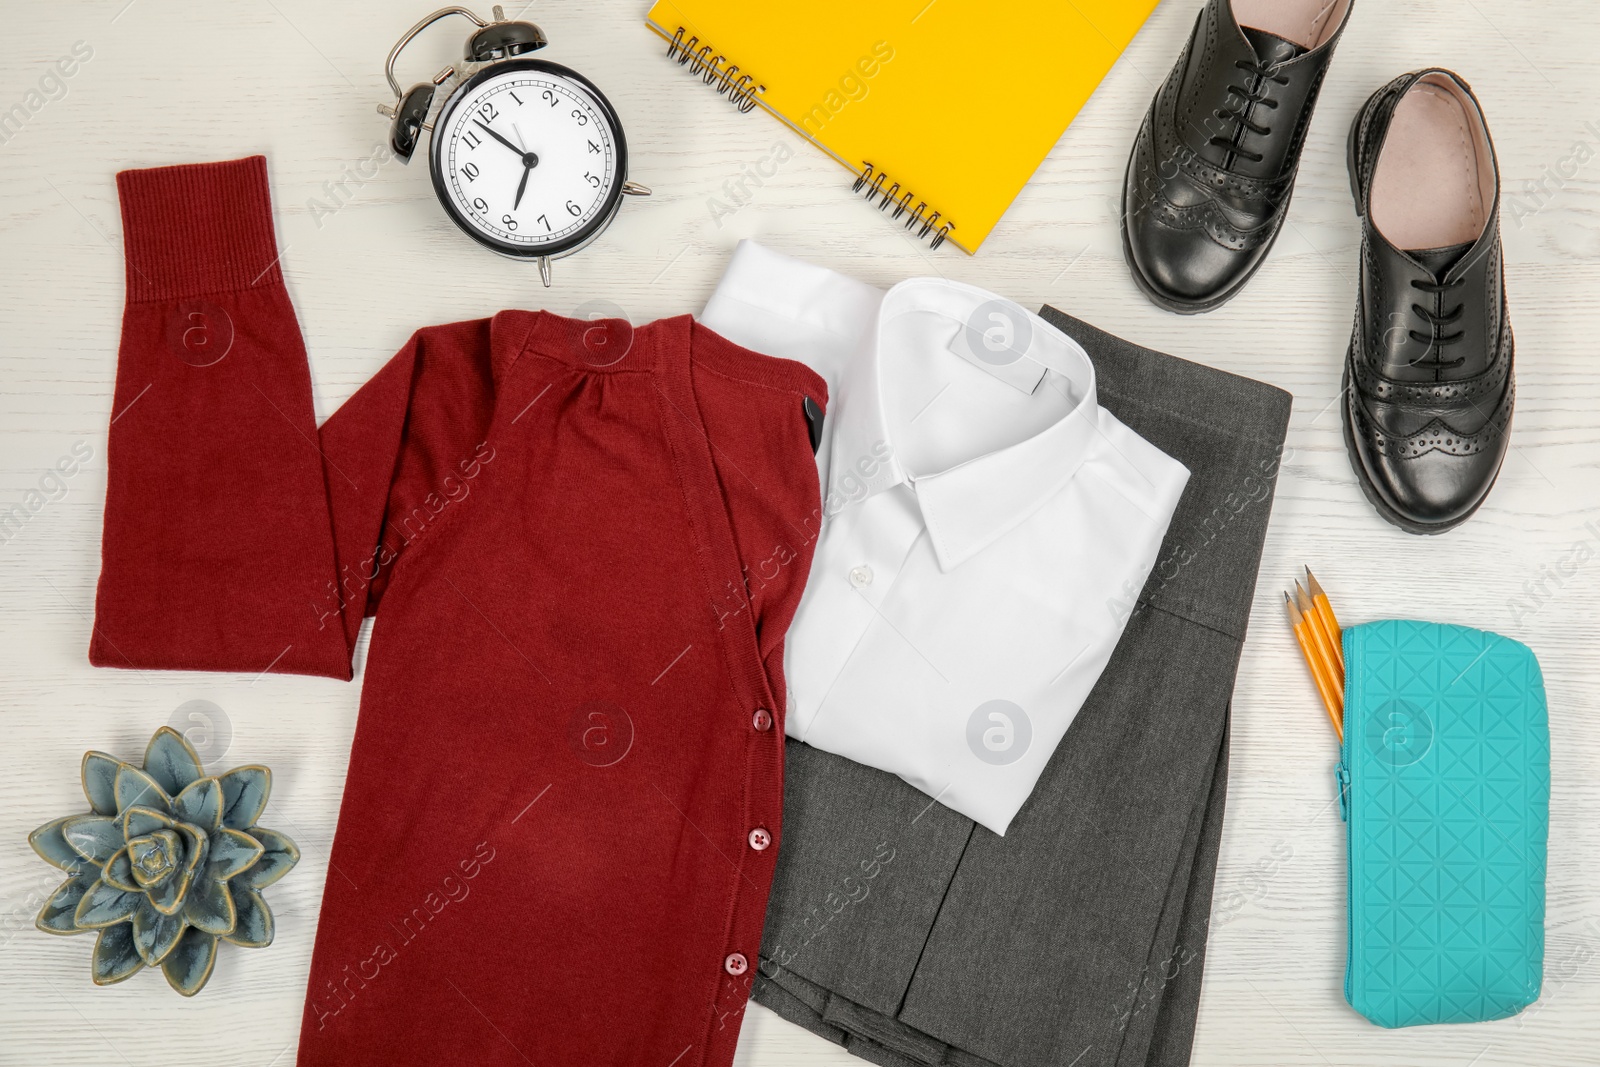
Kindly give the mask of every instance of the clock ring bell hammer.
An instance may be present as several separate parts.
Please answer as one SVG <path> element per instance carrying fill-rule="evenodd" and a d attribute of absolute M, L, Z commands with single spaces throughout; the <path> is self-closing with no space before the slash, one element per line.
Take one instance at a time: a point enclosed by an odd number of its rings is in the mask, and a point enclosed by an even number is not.
<path fill-rule="evenodd" d="M 627 149 L 616 109 L 591 81 L 567 67 L 531 56 L 547 44 L 546 34 L 534 23 L 505 19 L 502 7 L 495 5 L 489 23 L 462 6 L 442 8 L 419 21 L 392 47 L 384 69 L 396 103 L 379 105 L 380 113 L 391 119 L 390 147 L 402 161 L 409 161 L 424 130 L 432 134 L 428 157 L 434 189 L 448 217 L 471 238 L 501 255 L 538 260 L 543 285 L 551 285 L 550 261 L 579 251 L 609 226 L 624 196 L 649 195 L 650 189 L 627 179 Z M 461 62 L 447 66 L 431 79 L 402 92 L 393 72 L 398 55 L 424 28 L 455 14 L 475 23 Z M 445 99 L 435 113 L 433 103 L 441 88 Z"/>

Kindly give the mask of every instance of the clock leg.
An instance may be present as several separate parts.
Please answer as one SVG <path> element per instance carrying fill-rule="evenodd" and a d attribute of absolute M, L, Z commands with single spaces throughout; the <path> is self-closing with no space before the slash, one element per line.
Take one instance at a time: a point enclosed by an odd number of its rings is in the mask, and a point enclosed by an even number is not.
<path fill-rule="evenodd" d="M 552 281 L 550 263 L 549 257 L 540 257 L 538 261 L 539 265 L 540 273 L 543 284 L 546 288 L 551 287 Z"/>

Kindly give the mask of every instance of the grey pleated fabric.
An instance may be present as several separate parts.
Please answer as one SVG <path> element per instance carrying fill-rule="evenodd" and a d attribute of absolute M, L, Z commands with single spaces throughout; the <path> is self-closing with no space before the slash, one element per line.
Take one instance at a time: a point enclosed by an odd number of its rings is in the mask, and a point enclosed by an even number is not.
<path fill-rule="evenodd" d="M 897 1067 L 1072 1067 L 1187 1064 L 1191 1048 L 1226 791 L 1229 707 L 1287 427 L 1291 397 L 1275 387 L 1131 345 L 1047 306 L 1040 315 L 1081 343 L 1096 364 L 1100 404 L 1192 471 L 1150 581 L 1125 602 L 1084 608 L 1132 613 L 1117 651 L 1029 799 L 1003 838 L 946 809 L 896 777 L 789 740 L 782 845 L 765 928 L 755 1000 L 870 1062 Z"/>

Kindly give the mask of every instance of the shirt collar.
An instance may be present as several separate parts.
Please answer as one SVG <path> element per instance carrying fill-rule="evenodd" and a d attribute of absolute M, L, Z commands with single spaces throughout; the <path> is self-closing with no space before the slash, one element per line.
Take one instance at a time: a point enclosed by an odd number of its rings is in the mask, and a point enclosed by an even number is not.
<path fill-rule="evenodd" d="M 1012 302 L 975 287 L 940 279 L 920 278 L 900 283 L 886 294 L 860 353 L 843 370 L 833 441 L 826 512 L 835 514 L 902 483 L 911 485 L 942 571 L 952 570 L 1022 522 L 1071 481 L 1100 439 L 1094 367 L 1082 347 L 1061 331 Z M 895 344 L 896 318 L 913 311 L 933 311 L 950 320 L 952 338 L 977 316 L 997 312 L 1018 326 L 1018 355 L 1054 372 L 1037 386 L 1076 398 L 1068 413 L 1030 438 L 982 455 L 973 456 L 943 470 L 911 476 L 902 465 L 891 434 L 884 400 L 898 388 L 882 357 L 885 344 Z M 928 359 L 961 359 L 941 346 L 927 354 Z"/>

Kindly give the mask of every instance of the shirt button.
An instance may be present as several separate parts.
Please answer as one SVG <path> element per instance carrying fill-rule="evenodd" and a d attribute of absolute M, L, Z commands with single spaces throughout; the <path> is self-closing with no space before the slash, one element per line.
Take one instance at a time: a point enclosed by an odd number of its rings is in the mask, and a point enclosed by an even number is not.
<path fill-rule="evenodd" d="M 762 827 L 756 827 L 749 832 L 748 841 L 751 848 L 757 851 L 763 851 L 771 845 L 772 841 L 769 831 Z"/>
<path fill-rule="evenodd" d="M 852 568 L 849 574 L 849 581 L 858 588 L 862 588 L 871 584 L 874 576 L 870 567 L 864 564 Z"/>
<path fill-rule="evenodd" d="M 773 724 L 773 720 L 769 711 L 764 708 L 759 708 L 753 713 L 752 724 L 755 730 L 759 732 L 764 732 L 770 729 Z"/>
<path fill-rule="evenodd" d="M 748 970 L 748 962 L 746 957 L 741 953 L 734 952 L 726 957 L 724 963 L 724 968 L 727 973 L 734 976 L 740 976 Z"/>

